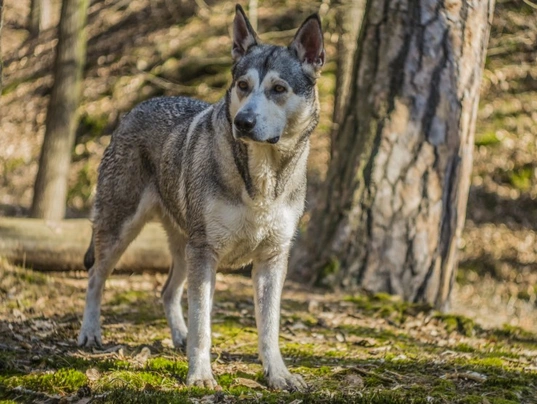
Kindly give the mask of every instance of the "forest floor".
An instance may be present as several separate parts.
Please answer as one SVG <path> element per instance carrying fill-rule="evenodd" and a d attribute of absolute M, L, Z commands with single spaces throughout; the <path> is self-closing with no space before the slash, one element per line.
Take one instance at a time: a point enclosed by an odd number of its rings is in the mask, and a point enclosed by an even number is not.
<path fill-rule="evenodd" d="M 215 316 L 215 371 L 225 391 L 216 394 L 184 388 L 185 357 L 171 349 L 163 313 L 157 302 L 163 275 L 113 276 L 105 296 L 105 352 L 78 351 L 74 343 L 82 311 L 85 274 L 36 274 L 0 261 L 0 394 L 21 401 L 61 401 L 73 402 L 169 399 L 190 396 L 205 402 L 230 402 L 244 398 L 254 402 L 307 402 L 313 400 L 362 402 L 421 402 L 532 403 L 537 395 L 536 378 L 537 286 L 537 12 L 520 0 L 497 2 L 483 82 L 474 153 L 474 167 L 465 228 L 460 247 L 461 263 L 452 305 L 453 316 L 441 316 L 424 308 L 405 305 L 384 297 L 344 297 L 320 291 L 310 293 L 291 283 L 284 302 L 282 343 L 288 363 L 310 383 L 313 396 L 277 395 L 265 390 L 255 354 L 255 336 L 248 280 L 240 276 L 222 275 L 219 280 Z M 230 47 L 229 31 L 234 1 L 183 1 L 181 7 L 168 0 L 94 0 L 90 6 L 88 54 L 82 104 L 69 186 L 68 205 L 70 217 L 86 217 L 94 194 L 97 166 L 119 117 L 143 99 L 159 95 L 191 95 L 210 101 L 220 98 L 229 83 Z M 46 31 L 37 39 L 31 39 L 24 28 L 29 0 L 6 4 L 2 48 L 4 55 L 4 84 L 0 104 L 0 215 L 27 215 L 44 128 L 56 42 L 54 29 Z M 328 61 L 319 84 L 323 116 L 313 137 L 309 171 L 309 207 L 314 204 L 315 192 L 323 178 L 329 158 L 329 133 L 335 73 L 334 7 L 321 6 Z M 264 40 L 288 43 L 302 18 L 319 9 L 321 2 L 264 0 L 259 7 L 259 30 Z M 149 348 L 151 356 L 139 355 L 143 346 Z"/>
<path fill-rule="evenodd" d="M 290 393 L 267 390 L 257 355 L 257 337 L 250 279 L 239 275 L 218 275 L 213 314 L 213 332 L 212 367 L 222 390 L 217 392 L 185 387 L 187 364 L 184 353 L 173 349 L 159 294 L 165 275 L 115 275 L 108 282 L 103 305 L 103 349 L 83 350 L 75 346 L 83 308 L 86 277 L 71 273 L 44 275 L 0 261 L 3 273 L 0 283 L 0 298 L 5 303 L 0 306 L 0 397 L 20 402 L 63 403 L 128 403 L 133 402 L 250 403 L 457 403 L 480 404 L 537 403 L 537 335 L 512 326 L 485 330 L 469 318 L 435 312 L 424 306 L 408 304 L 386 295 L 366 296 L 348 296 L 308 290 L 289 282 L 285 289 L 282 306 L 281 346 L 284 358 L 292 371 L 303 375 L 309 387 L 307 391 Z"/>

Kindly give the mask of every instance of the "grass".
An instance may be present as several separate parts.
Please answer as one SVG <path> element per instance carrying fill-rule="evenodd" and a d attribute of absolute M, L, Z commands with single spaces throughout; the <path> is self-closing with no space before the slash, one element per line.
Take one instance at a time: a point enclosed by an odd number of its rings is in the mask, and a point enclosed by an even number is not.
<path fill-rule="evenodd" d="M 300 289 L 293 289 L 284 294 L 280 343 L 283 356 L 291 371 L 301 374 L 309 385 L 309 391 L 292 393 L 267 390 L 260 362 L 257 357 L 257 336 L 249 281 L 239 276 L 225 275 L 218 280 L 220 290 L 216 292 L 213 325 L 212 368 L 222 390 L 217 392 L 187 387 L 185 383 L 188 367 L 184 353 L 171 348 L 168 329 L 159 302 L 155 301 L 154 282 L 164 282 L 158 274 L 150 283 L 145 276 L 122 276 L 105 291 L 103 332 L 105 351 L 87 351 L 78 349 L 75 344 L 80 318 L 72 312 L 81 313 L 85 281 L 52 275 L 46 276 L 12 266 L 2 260 L 3 277 L 0 283 L 0 297 L 8 303 L 0 309 L 0 329 L 9 331 L 0 334 L 0 345 L 5 348 L 0 353 L 0 399 L 24 402 L 90 399 L 97 403 L 128 402 L 163 402 L 290 403 L 482 403 L 485 398 L 491 403 L 521 402 L 536 403 L 537 373 L 530 365 L 537 355 L 537 335 L 512 327 L 485 331 L 468 318 L 437 313 L 422 305 L 410 304 L 384 294 L 350 296 L 342 299 L 330 294 L 303 294 Z M 46 317 L 30 305 L 19 306 L 24 318 L 16 320 L 11 315 L 15 307 L 11 302 L 14 297 L 4 292 L 7 285 L 17 285 L 27 300 L 48 296 Z M 66 305 L 61 294 L 50 293 L 52 289 L 60 289 L 68 279 L 72 305 Z M 307 310 L 310 299 L 319 300 L 316 311 Z M 150 355 L 141 356 L 142 349 Z"/>

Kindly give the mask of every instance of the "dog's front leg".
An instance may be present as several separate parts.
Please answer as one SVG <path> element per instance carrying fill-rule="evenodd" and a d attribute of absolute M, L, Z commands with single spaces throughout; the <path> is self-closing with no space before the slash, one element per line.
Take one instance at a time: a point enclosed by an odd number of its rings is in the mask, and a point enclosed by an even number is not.
<path fill-rule="evenodd" d="M 288 254 L 284 253 L 269 260 L 261 262 L 255 262 L 253 268 L 253 275 L 255 310 L 259 342 L 259 351 L 268 385 L 272 388 L 290 390 L 302 390 L 307 387 L 301 376 L 290 373 L 284 363 L 279 346 L 279 331 L 281 295 L 286 274 Z"/>
<path fill-rule="evenodd" d="M 217 263 L 213 253 L 207 247 L 196 247 L 189 245 L 186 249 L 188 278 L 188 319 L 187 352 L 189 366 L 187 378 L 187 385 L 214 389 L 218 385 L 212 374 L 210 359 L 211 339 L 211 312 Z"/>

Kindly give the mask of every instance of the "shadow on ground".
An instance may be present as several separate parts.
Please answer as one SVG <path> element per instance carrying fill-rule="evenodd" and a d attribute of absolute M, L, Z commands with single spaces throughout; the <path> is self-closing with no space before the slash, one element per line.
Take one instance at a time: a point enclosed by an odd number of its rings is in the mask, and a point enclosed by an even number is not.
<path fill-rule="evenodd" d="M 103 338 L 106 346 L 99 350 L 81 350 L 75 344 L 84 298 L 85 277 L 61 274 L 42 275 L 2 262 L 0 325 L 0 397 L 21 402 L 187 402 L 211 403 L 260 402 L 435 403 L 498 403 L 536 403 L 537 379 L 537 337 L 533 334 L 511 327 L 486 331 L 466 317 L 440 314 L 424 306 L 411 305 L 385 295 L 342 296 L 306 290 L 295 284 L 287 285 L 282 306 L 281 346 L 283 355 L 291 370 L 304 376 L 309 386 L 308 391 L 291 393 L 270 391 L 266 387 L 257 353 L 257 338 L 249 278 L 235 275 L 218 275 L 213 318 L 213 370 L 223 390 L 218 392 L 185 387 L 187 364 L 184 352 L 173 349 L 158 295 L 165 279 L 163 275 L 113 276 L 108 283 L 103 306 Z"/>

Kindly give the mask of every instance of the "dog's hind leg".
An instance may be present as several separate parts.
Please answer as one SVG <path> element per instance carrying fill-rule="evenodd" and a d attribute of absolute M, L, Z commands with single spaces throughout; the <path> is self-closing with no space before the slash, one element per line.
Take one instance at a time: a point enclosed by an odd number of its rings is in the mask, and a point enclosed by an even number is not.
<path fill-rule="evenodd" d="M 86 270 L 90 270 L 93 265 L 95 261 L 95 256 L 94 235 L 94 231 L 92 231 L 91 239 L 90 244 L 84 256 L 84 265 L 86 269 Z"/>
<path fill-rule="evenodd" d="M 78 345 L 89 347 L 95 345 L 102 346 L 100 321 L 101 301 L 105 282 L 123 253 L 128 246 L 139 233 L 150 216 L 155 204 L 154 193 L 147 189 L 141 196 L 139 202 L 133 211 L 107 209 L 98 213 L 94 225 L 93 241 L 95 260 L 89 272 L 89 279 L 82 325 L 78 339 Z"/>
<path fill-rule="evenodd" d="M 175 348 L 182 348 L 186 344 L 187 328 L 184 318 L 181 303 L 184 286 L 187 277 L 187 273 L 185 257 L 186 238 L 169 222 L 163 217 L 163 224 L 168 236 L 170 252 L 172 257 L 172 263 L 168 277 L 162 291 L 162 298 L 167 319 L 171 330 L 172 340 Z"/>

